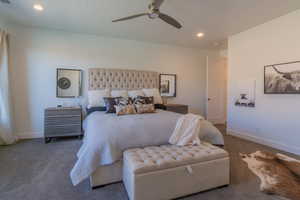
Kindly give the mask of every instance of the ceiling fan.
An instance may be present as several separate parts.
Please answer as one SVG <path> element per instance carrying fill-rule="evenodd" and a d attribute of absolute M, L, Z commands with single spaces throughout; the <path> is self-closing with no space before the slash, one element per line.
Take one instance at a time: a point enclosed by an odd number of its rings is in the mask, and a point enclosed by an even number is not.
<path fill-rule="evenodd" d="M 10 0 L 0 0 L 1 4 L 2 3 L 10 4 Z"/>
<path fill-rule="evenodd" d="M 150 10 L 146 13 L 143 13 L 134 15 L 127 17 L 122 18 L 114 20 L 111 22 L 116 22 L 128 20 L 144 16 L 148 16 L 150 19 L 154 19 L 159 18 L 169 24 L 179 29 L 183 27 L 182 26 L 178 21 L 171 17 L 163 13 L 161 13 L 159 9 L 164 1 L 165 0 L 152 0 L 152 3 L 148 6 L 148 10 Z"/>

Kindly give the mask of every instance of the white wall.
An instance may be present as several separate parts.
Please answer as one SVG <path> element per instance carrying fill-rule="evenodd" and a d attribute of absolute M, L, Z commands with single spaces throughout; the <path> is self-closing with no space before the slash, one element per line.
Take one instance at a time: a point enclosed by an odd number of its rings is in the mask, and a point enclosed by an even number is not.
<path fill-rule="evenodd" d="M 228 121 L 228 128 L 231 133 L 259 142 L 266 144 L 288 151 L 300 154 L 300 95 L 265 95 L 263 82 L 264 74 L 264 65 L 273 64 L 300 60 L 300 24 L 300 10 L 296 11 L 284 16 L 236 35 L 229 38 L 229 86 Z M 238 87 L 243 81 L 249 79 L 257 79 L 256 100 L 256 108 L 243 108 L 234 106 L 234 100 L 238 93 Z"/>
<path fill-rule="evenodd" d="M 225 58 L 227 59 L 228 57 L 228 49 L 224 49 L 219 51 L 220 57 Z"/>
<path fill-rule="evenodd" d="M 178 75 L 178 84 L 177 91 L 178 97 L 171 101 L 189 105 L 192 112 L 199 113 L 204 115 L 205 111 L 206 65 L 206 52 L 200 50 L 164 45 L 155 44 L 109 38 L 105 38 L 97 36 L 76 34 L 50 30 L 29 28 L 18 26 L 10 26 L 9 30 L 11 34 L 11 60 L 13 71 L 12 76 L 13 84 L 13 100 L 17 134 L 22 137 L 43 136 L 43 113 L 45 108 L 51 106 L 56 106 L 64 101 L 75 102 L 71 100 L 56 99 L 56 68 L 79 68 L 84 70 L 84 88 L 87 88 L 86 81 L 88 67 L 122 68 L 131 69 L 151 70 L 166 73 L 173 73 Z"/>
<path fill-rule="evenodd" d="M 6 21 L 4 19 L 0 17 L 0 29 L 6 29 L 7 25 Z"/>

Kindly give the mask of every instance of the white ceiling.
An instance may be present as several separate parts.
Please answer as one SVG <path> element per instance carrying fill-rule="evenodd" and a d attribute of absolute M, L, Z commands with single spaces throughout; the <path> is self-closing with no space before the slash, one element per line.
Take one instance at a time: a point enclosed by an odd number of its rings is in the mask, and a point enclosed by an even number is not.
<path fill-rule="evenodd" d="M 112 23 L 111 20 L 117 18 L 139 13 L 145 12 L 150 0 L 11 0 L 11 5 L 0 4 L 0 15 L 13 23 L 22 24 L 28 26 L 34 26 L 83 33 L 145 41 L 178 45 L 190 47 L 197 47 L 204 48 L 216 46 L 216 42 L 224 41 L 228 36 L 245 30 L 295 10 L 300 9 L 300 0 L 166 0 L 162 6 L 160 11 L 172 16 L 184 25 L 180 31 L 172 27 L 158 19 L 152 21 L 146 17 L 139 18 L 129 21 L 117 23 Z M 42 12 L 38 12 L 32 9 L 33 3 L 41 3 L 46 9 Z M 204 32 L 206 37 L 199 39 L 195 36 L 199 32 Z"/>

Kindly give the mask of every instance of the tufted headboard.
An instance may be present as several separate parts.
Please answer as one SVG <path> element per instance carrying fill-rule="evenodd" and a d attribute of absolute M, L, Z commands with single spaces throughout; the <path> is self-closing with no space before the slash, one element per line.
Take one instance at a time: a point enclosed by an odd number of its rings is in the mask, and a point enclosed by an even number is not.
<path fill-rule="evenodd" d="M 117 69 L 97 68 L 89 68 L 89 90 L 96 90 L 108 88 L 113 89 L 130 89 L 128 90 L 147 88 L 159 88 L 159 72 L 144 71 L 130 70 Z"/>

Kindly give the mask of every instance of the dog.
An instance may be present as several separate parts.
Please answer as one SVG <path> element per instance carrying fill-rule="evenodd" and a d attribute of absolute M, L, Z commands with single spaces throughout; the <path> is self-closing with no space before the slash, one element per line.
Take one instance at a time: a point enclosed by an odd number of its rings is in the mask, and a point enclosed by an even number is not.
<path fill-rule="evenodd" d="M 292 200 L 300 200 L 300 161 L 294 159 L 289 157 L 282 154 L 273 154 L 265 152 L 258 151 L 250 154 L 240 154 L 243 161 L 247 164 L 249 169 L 261 180 L 260 190 L 265 193 L 279 195 L 288 198 Z"/>

